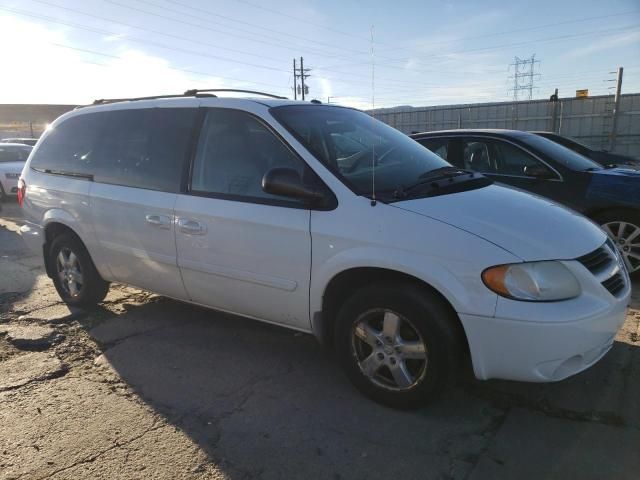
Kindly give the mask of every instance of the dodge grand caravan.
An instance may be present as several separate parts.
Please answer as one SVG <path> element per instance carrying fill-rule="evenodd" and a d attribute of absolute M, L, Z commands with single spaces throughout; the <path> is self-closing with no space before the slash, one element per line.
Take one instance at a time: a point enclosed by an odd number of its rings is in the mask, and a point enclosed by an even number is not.
<path fill-rule="evenodd" d="M 456 168 L 406 136 L 359 111 L 348 108 L 275 99 L 219 98 L 191 90 L 183 95 L 102 102 L 60 116 L 39 141 L 22 173 L 18 194 L 27 220 L 20 233 L 43 256 L 46 269 L 62 299 L 70 305 L 92 305 L 104 299 L 111 281 L 134 285 L 172 298 L 314 334 L 322 342 L 333 346 L 351 382 L 374 400 L 397 408 L 423 404 L 452 379 L 468 351 L 476 377 L 541 382 L 561 380 L 596 363 L 609 349 L 625 317 L 630 291 L 628 272 L 618 252 L 600 228 L 582 216 L 551 201 L 497 185 L 483 175 Z"/>

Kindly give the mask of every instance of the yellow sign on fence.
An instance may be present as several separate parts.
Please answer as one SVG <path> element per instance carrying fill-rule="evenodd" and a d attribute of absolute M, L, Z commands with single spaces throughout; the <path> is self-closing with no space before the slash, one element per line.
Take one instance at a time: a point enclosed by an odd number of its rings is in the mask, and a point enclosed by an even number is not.
<path fill-rule="evenodd" d="M 589 92 L 588 89 L 578 89 L 580 90 L 576 90 L 576 98 L 586 98 L 589 96 Z"/>

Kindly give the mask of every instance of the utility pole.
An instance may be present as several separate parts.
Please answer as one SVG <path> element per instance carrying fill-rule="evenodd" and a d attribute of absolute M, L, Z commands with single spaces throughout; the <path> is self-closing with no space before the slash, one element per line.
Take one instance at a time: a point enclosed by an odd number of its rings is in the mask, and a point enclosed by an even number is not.
<path fill-rule="evenodd" d="M 557 87 L 552 95 L 551 94 L 550 100 L 552 108 L 552 122 L 551 131 L 558 134 L 558 110 L 559 102 L 558 91 Z"/>
<path fill-rule="evenodd" d="M 294 92 L 294 100 L 297 100 L 297 75 L 296 60 L 294 57 L 293 62 L 293 76 L 294 84 L 293 88 Z"/>
<path fill-rule="evenodd" d="M 619 110 L 623 73 L 623 67 L 619 67 L 617 70 L 617 74 L 616 89 L 614 100 L 614 105 L 612 115 L 612 124 L 611 131 L 609 139 L 609 151 L 613 151 L 615 147 L 617 132 L 617 121 L 619 114 Z"/>
<path fill-rule="evenodd" d="M 296 63 L 296 59 L 293 60 L 294 76 L 294 99 L 297 99 L 297 94 L 300 93 L 302 101 L 303 99 L 304 101 L 306 96 L 309 92 L 309 87 L 305 83 L 305 79 L 311 76 L 308 72 L 310 72 L 310 69 L 304 69 L 304 61 L 303 57 L 300 57 L 300 66 L 301 67 L 297 68 Z M 299 77 L 300 81 L 299 87 L 297 81 Z"/>
<path fill-rule="evenodd" d="M 535 60 L 535 53 L 530 58 L 520 59 L 518 56 L 514 57 L 514 62 L 510 65 L 514 67 L 514 75 L 508 78 L 513 79 L 513 89 L 512 87 L 514 101 L 518 101 L 520 91 L 528 91 L 528 100 L 531 100 L 533 96 L 534 80 L 540 77 L 540 74 L 535 73 L 535 64 L 540 63 L 539 60 Z M 528 79 L 525 81 L 522 79 Z"/>
<path fill-rule="evenodd" d="M 300 75 L 301 79 L 302 99 L 304 102 L 305 98 L 305 78 L 303 61 L 303 57 L 300 57 L 300 69 L 301 73 Z"/>

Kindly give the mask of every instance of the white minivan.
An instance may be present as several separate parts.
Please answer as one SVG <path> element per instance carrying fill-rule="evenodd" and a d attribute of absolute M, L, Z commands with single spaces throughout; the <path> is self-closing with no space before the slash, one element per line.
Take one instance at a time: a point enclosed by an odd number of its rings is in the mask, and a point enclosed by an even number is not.
<path fill-rule="evenodd" d="M 128 284 L 180 300 L 314 334 L 321 342 L 332 345 L 354 386 L 375 400 L 398 408 L 421 405 L 455 377 L 460 361 L 470 357 L 476 377 L 541 382 L 561 380 L 594 364 L 609 350 L 625 318 L 630 291 L 629 277 L 620 255 L 599 227 L 580 215 L 546 199 L 494 184 L 482 175 L 455 168 L 403 134 L 360 111 L 348 108 L 270 98 L 219 98 L 205 91 L 189 91 L 183 95 L 97 102 L 61 116 L 40 139 L 22 172 L 18 194 L 27 220 L 20 233 L 44 258 L 46 269 L 62 299 L 69 304 L 87 306 L 102 301 L 112 281 Z"/>

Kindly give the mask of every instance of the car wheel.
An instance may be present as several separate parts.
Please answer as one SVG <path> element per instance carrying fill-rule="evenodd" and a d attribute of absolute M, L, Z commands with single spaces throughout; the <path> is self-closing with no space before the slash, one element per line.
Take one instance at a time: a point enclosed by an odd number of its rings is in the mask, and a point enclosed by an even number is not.
<path fill-rule="evenodd" d="M 633 212 L 613 212 L 607 213 L 597 218 L 598 222 L 616 245 L 623 259 L 632 278 L 640 278 L 640 214 Z"/>
<path fill-rule="evenodd" d="M 335 332 L 336 349 L 341 363 L 352 383 L 362 392 L 377 402 L 396 408 L 411 408 L 423 405 L 438 394 L 455 376 L 461 353 L 458 320 L 453 311 L 436 293 L 410 283 L 398 284 L 381 284 L 364 287 L 348 298 L 339 310 Z"/>
<path fill-rule="evenodd" d="M 58 293 L 64 302 L 70 305 L 89 307 L 95 305 L 104 299 L 109 289 L 109 283 L 103 280 L 97 271 L 85 247 L 78 238 L 70 234 L 61 234 L 54 239 L 51 246 L 48 259 L 50 270 L 53 275 L 53 282 Z"/>

